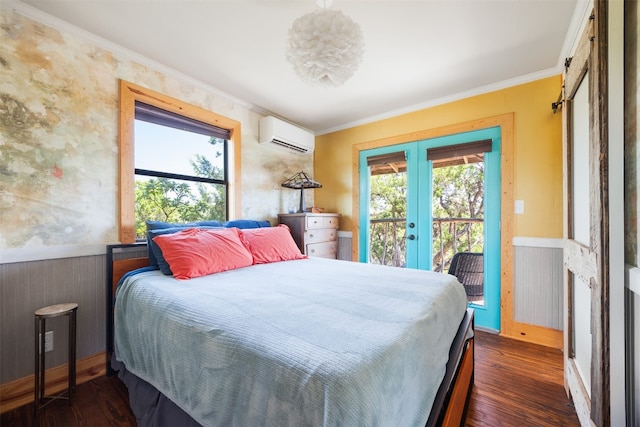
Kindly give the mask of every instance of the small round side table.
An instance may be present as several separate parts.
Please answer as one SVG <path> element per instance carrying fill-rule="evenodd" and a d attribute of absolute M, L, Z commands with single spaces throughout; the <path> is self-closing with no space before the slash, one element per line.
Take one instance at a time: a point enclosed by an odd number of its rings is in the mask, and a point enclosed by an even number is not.
<path fill-rule="evenodd" d="M 35 311 L 35 375 L 34 402 L 35 412 L 42 408 L 55 399 L 67 399 L 71 405 L 71 397 L 76 387 L 76 316 L 78 305 L 77 303 L 62 303 L 41 308 Z M 68 346 L 68 389 L 55 396 L 45 396 L 45 343 L 46 319 L 61 316 L 68 316 L 69 335 Z"/>

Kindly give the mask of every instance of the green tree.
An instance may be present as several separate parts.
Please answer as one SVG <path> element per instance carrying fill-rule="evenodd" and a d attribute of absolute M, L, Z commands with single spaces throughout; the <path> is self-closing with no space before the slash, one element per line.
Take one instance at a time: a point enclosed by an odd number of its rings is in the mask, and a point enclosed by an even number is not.
<path fill-rule="evenodd" d="M 207 183 L 181 181 L 165 178 L 152 178 L 147 180 L 139 179 L 135 180 L 135 199 L 136 237 L 144 238 L 146 230 L 145 220 L 152 220 L 181 223 L 209 219 L 224 221 L 226 217 L 226 188 L 222 185 Z M 220 167 L 215 165 L 207 158 L 199 153 L 190 161 L 195 176 L 216 179 L 224 179 L 224 170 Z M 220 148 L 216 153 L 216 158 L 221 158 L 224 140 L 217 138 L 210 138 L 209 143 Z"/>
<path fill-rule="evenodd" d="M 437 271 L 447 271 L 454 253 L 462 251 L 483 252 L 483 225 L 481 221 L 475 222 L 457 221 L 461 219 L 484 219 L 484 162 L 477 163 L 456 165 L 437 168 L 433 170 L 433 227 L 432 268 Z"/>
<path fill-rule="evenodd" d="M 406 207 L 406 173 L 398 173 L 382 174 L 372 176 L 370 182 L 370 247 L 369 251 L 371 263 L 394 266 L 406 266 L 406 243 L 405 239 Z"/>
<path fill-rule="evenodd" d="M 193 216 L 198 219 L 216 219 L 222 221 L 226 218 L 226 194 L 225 187 L 221 185 L 202 183 L 197 183 L 196 187 L 198 195 L 194 208 Z M 195 159 L 191 161 L 192 166 L 197 176 L 218 179 L 224 179 L 224 171 L 219 167 L 213 165 L 208 159 L 198 153 Z M 218 157 L 222 154 L 218 152 Z"/>
<path fill-rule="evenodd" d="M 145 220 L 154 220 L 170 222 L 180 222 L 184 215 L 185 206 L 188 206 L 189 202 L 192 198 L 191 190 L 188 184 L 165 178 L 153 178 L 148 180 L 136 180 L 135 185 L 135 203 L 136 233 L 137 237 L 144 237 L 146 230 Z"/>
<path fill-rule="evenodd" d="M 197 176 L 215 179 L 224 179 L 224 169 L 214 165 L 209 159 L 202 155 L 196 154 L 195 159 L 191 160 L 191 165 L 196 175 Z M 219 159 L 223 154 L 225 139 L 211 137 L 209 143 L 216 149 L 215 158 Z"/>
<path fill-rule="evenodd" d="M 432 269 L 439 271 L 447 271 L 454 253 L 460 251 L 482 252 L 483 250 L 484 166 L 483 162 L 435 168 L 433 172 L 433 225 Z M 370 231 L 369 262 L 383 265 L 406 266 L 406 173 L 391 173 L 370 176 Z M 462 219 L 478 219 L 478 222 L 458 221 Z"/>

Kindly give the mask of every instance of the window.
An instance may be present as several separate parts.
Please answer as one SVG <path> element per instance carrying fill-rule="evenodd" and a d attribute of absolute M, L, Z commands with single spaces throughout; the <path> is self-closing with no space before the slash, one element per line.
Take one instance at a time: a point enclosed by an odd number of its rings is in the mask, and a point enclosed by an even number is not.
<path fill-rule="evenodd" d="M 121 80 L 120 84 L 119 167 L 119 240 L 123 243 L 133 243 L 146 219 L 181 222 L 203 219 L 215 219 L 222 220 L 233 217 L 239 211 L 240 137 L 240 122 L 230 119 Z"/>
<path fill-rule="evenodd" d="M 227 220 L 227 141 L 229 137 L 229 131 L 154 107 L 140 102 L 136 102 L 134 127 L 135 143 L 135 230 L 137 239 L 144 239 L 146 232 L 145 220 L 155 220 L 169 222 L 188 222 L 212 219 L 223 221 Z"/>

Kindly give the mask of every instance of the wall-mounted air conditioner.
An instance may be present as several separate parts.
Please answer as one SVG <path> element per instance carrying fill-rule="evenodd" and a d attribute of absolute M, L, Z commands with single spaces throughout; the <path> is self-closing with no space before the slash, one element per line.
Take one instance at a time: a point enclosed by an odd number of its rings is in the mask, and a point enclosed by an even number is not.
<path fill-rule="evenodd" d="M 313 153 L 315 142 L 315 135 L 311 132 L 274 117 L 268 116 L 260 119 L 259 126 L 259 143 L 268 143 L 277 145 L 299 153 Z"/>

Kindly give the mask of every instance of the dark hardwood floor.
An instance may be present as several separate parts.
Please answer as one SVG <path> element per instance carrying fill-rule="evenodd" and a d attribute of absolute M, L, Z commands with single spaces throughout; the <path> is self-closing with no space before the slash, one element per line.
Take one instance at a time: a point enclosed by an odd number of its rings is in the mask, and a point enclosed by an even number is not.
<path fill-rule="evenodd" d="M 515 426 L 519 427 L 538 426 L 580 426 L 575 411 L 564 391 L 562 376 L 562 353 L 557 350 L 504 338 L 477 330 L 476 336 L 475 381 L 465 426 Z M 63 401 L 53 402 L 42 410 L 38 418 L 34 418 L 32 404 L 1 415 L 0 427 L 41 426 L 69 427 L 136 426 L 135 419 L 129 410 L 127 388 L 115 377 L 102 377 L 87 383 L 79 385 L 71 406 Z"/>
<path fill-rule="evenodd" d="M 580 426 L 573 404 L 565 392 L 563 382 L 563 355 L 561 351 L 542 346 L 522 342 L 479 331 L 476 331 L 475 380 L 465 426 L 515 426 L 519 427 L 538 426 L 558 427 L 563 426 Z"/>

